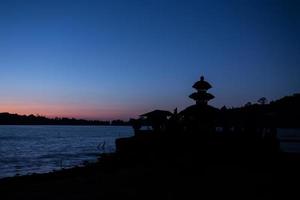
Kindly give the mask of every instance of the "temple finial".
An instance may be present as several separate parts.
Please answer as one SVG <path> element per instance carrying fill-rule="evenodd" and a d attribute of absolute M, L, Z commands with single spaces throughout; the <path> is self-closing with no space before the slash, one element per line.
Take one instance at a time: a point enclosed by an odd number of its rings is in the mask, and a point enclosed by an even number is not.
<path fill-rule="evenodd" d="M 204 81 L 204 76 L 201 76 L 200 79 L 202 81 Z"/>

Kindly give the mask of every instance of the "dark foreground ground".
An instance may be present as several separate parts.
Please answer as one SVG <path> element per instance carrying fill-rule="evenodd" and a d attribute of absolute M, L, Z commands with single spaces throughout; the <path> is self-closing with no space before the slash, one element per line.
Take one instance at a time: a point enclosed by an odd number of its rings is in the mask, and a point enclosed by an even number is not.
<path fill-rule="evenodd" d="M 103 155 L 101 160 L 98 163 L 79 168 L 75 168 L 46 174 L 18 177 L 4 179 L 0 180 L 0 199 L 49 199 L 53 200 L 62 199 L 214 199 L 218 198 L 241 199 L 300 199 L 300 156 L 296 154 L 288 154 L 280 153 L 270 160 L 264 160 L 264 157 L 257 159 L 255 155 L 246 155 L 237 153 L 233 156 L 220 152 L 209 152 L 202 153 L 177 149 L 177 152 L 152 153 L 148 155 L 138 153 L 133 156 L 127 156 L 116 154 Z"/>
<path fill-rule="evenodd" d="M 277 147 L 276 143 L 272 143 L 227 136 L 211 136 L 206 138 L 173 136 L 154 134 L 147 134 L 128 138 L 123 138 L 116 141 L 117 153 L 102 155 L 98 163 L 79 168 L 75 168 L 46 174 L 9 178 L 0 180 L 0 199 L 49 199 L 53 200 L 62 199 L 162 199 L 272 199 L 300 199 L 300 175 L 300 156 L 296 154 L 281 153 Z"/>

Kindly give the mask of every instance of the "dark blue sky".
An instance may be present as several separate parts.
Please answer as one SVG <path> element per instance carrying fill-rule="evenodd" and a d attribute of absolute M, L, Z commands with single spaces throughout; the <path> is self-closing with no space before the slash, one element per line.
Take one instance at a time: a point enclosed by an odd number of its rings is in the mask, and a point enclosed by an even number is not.
<path fill-rule="evenodd" d="M 217 97 L 211 102 L 215 107 L 228 106 L 240 106 L 249 101 L 253 102 L 263 96 L 271 101 L 300 91 L 300 1 L 279 0 L 201 1 L 165 1 L 161 0 L 153 1 L 140 0 L 134 1 L 111 0 L 103 1 L 71 1 L 44 1 L 0 0 L 0 111 L 40 114 L 50 116 L 70 116 L 88 118 L 106 119 L 135 117 L 139 114 L 156 108 L 173 110 L 176 106 L 180 110 L 194 102 L 187 96 L 193 92 L 192 85 L 203 74 L 213 85 L 211 92 Z"/>

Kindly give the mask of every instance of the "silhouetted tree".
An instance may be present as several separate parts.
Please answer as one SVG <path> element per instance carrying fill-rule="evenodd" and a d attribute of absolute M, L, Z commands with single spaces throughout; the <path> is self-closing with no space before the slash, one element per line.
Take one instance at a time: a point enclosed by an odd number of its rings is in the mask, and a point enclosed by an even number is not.
<path fill-rule="evenodd" d="M 262 105 L 265 105 L 267 103 L 267 99 L 265 97 L 261 97 L 257 102 Z"/>
<path fill-rule="evenodd" d="M 247 102 L 245 105 L 245 107 L 248 107 L 252 105 L 252 103 L 251 102 Z"/>

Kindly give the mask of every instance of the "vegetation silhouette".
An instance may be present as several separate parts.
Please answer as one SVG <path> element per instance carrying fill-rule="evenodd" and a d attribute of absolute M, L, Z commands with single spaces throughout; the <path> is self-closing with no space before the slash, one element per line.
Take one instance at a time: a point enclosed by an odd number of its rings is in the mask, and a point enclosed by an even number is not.
<path fill-rule="evenodd" d="M 121 120 L 104 121 L 96 120 L 74 119 L 76 118 L 64 118 L 66 117 L 61 118 L 55 117 L 57 118 L 49 118 L 42 116 L 37 115 L 37 116 L 30 114 L 32 115 L 22 115 L 6 113 L 0 113 L 0 125 L 129 125 L 129 122 L 128 122 Z"/>

